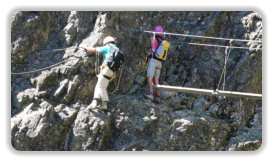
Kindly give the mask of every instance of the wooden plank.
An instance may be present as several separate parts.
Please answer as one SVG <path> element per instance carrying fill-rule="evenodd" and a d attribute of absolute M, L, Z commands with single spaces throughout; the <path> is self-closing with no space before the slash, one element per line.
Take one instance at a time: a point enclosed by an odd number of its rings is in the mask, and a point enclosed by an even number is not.
<path fill-rule="evenodd" d="M 195 94 L 210 95 L 216 95 L 232 97 L 241 98 L 261 99 L 262 99 L 262 94 L 248 93 L 243 92 L 227 91 L 218 90 L 216 91 L 208 89 L 191 88 L 187 87 L 170 86 L 166 85 L 153 85 L 153 87 L 160 90 L 171 91 L 187 93 Z"/>

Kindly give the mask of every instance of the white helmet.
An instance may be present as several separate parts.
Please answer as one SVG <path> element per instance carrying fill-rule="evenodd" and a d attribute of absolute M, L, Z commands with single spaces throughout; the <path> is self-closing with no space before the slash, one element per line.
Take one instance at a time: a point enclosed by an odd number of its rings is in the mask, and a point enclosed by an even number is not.
<path fill-rule="evenodd" d="M 105 45 L 110 42 L 115 42 L 114 38 L 110 36 L 106 36 L 108 37 L 104 38 L 103 43 L 103 45 Z"/>

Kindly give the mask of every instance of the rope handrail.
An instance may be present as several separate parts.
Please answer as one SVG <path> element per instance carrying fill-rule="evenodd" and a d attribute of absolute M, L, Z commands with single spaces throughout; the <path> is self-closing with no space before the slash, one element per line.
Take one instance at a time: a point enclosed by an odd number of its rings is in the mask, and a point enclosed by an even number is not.
<path fill-rule="evenodd" d="M 76 59 L 77 58 L 72 58 L 71 60 L 70 58 L 65 60 L 64 60 L 55 64 L 51 65 L 47 67 L 41 68 L 39 69 L 26 72 L 11 72 L 11 75 L 20 75 L 32 73 L 43 71 L 54 67 L 63 63 L 67 61 Z M 70 49 L 75 49 L 77 48 L 84 49 L 83 47 L 71 46 L 73 47 L 68 47 L 64 48 L 54 49 L 42 51 L 42 52 L 46 52 L 50 51 L 54 52 L 59 51 Z"/>
<path fill-rule="evenodd" d="M 245 49 L 252 50 L 250 49 L 257 50 L 262 50 L 262 48 L 257 48 L 247 47 L 243 47 L 229 46 L 219 45 L 207 44 L 193 43 L 187 43 L 190 45 L 196 45 L 203 46 L 218 47 L 225 48 L 229 47 L 230 48 L 241 49 Z"/>
<path fill-rule="evenodd" d="M 35 51 L 38 53 L 43 53 L 54 52 L 63 51 L 69 49 L 75 49 L 80 48 L 82 47 L 72 46 L 71 47 L 59 48 L 45 50 L 39 51 Z"/>
<path fill-rule="evenodd" d="M 205 36 L 194 35 L 186 34 L 182 34 L 174 33 L 164 32 L 162 33 L 166 35 L 171 35 L 180 36 L 187 37 L 200 38 L 209 39 L 224 40 L 229 41 L 231 40 L 236 41 L 247 42 L 251 42 L 262 43 L 262 41 L 256 40 L 250 40 L 242 39 L 226 38 L 219 37 Z M 163 32 L 158 32 L 150 31 L 145 30 L 144 32 L 149 33 L 161 33 Z"/>
<path fill-rule="evenodd" d="M 69 60 L 74 60 L 77 58 L 72 58 L 74 59 L 67 59 L 52 65 L 50 65 L 50 66 L 35 70 L 26 72 L 21 72 L 15 73 L 11 72 L 11 75 L 20 75 L 33 73 L 42 71 L 52 68 L 61 64 Z"/>

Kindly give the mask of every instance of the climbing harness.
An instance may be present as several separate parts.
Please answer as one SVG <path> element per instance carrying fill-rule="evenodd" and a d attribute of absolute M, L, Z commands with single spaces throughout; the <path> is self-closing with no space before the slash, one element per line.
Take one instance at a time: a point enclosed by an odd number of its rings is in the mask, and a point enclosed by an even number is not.
<path fill-rule="evenodd" d="M 97 77 L 99 77 L 100 71 L 99 63 L 100 63 L 99 57 L 99 53 L 97 51 L 96 55 L 95 68 L 95 73 Z M 119 76 L 118 82 L 116 88 L 115 87 L 114 91 L 108 93 L 111 95 L 115 93 L 115 92 L 119 90 L 119 86 L 123 70 L 123 63 L 121 66 L 121 69 L 119 73 L 120 73 Z M 103 77 L 104 77 L 109 80 L 109 83 L 116 78 L 117 74 L 118 73 L 114 71 L 114 73 L 113 77 L 109 77 L 104 75 Z"/>

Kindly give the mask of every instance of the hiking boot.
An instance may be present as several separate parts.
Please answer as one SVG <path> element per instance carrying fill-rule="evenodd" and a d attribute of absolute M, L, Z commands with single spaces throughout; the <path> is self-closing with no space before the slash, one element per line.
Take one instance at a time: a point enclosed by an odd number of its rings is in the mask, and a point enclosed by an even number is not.
<path fill-rule="evenodd" d="M 89 109 L 93 109 L 97 107 L 98 105 L 98 100 L 94 99 L 91 104 L 86 108 Z"/>
<path fill-rule="evenodd" d="M 154 98 L 154 102 L 159 103 L 161 102 L 160 96 L 155 96 Z"/>
<path fill-rule="evenodd" d="M 104 101 L 96 107 L 96 109 L 103 110 L 107 110 L 107 102 Z"/>
<path fill-rule="evenodd" d="M 152 100 L 154 100 L 154 96 L 153 93 L 149 92 L 145 94 L 144 93 L 144 97 L 148 98 Z"/>

